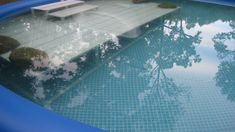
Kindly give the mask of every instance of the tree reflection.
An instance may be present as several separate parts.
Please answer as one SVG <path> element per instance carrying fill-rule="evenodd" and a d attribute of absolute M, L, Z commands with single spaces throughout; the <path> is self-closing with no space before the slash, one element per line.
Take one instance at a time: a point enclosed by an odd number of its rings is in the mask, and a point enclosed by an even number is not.
<path fill-rule="evenodd" d="M 220 87 L 221 89 L 221 93 L 227 95 L 227 99 L 233 101 L 235 101 L 235 50 L 233 49 L 229 49 L 227 45 L 226 44 L 227 41 L 235 41 L 235 23 L 232 21 L 231 20 L 229 24 L 232 29 L 230 32 L 223 32 L 215 35 L 213 39 L 214 45 L 215 50 L 217 51 L 217 55 L 219 59 L 221 62 L 219 66 L 218 67 L 218 71 L 215 78 L 216 80 L 216 85 Z"/>
<path fill-rule="evenodd" d="M 126 120 L 131 123 L 131 127 L 126 130 L 145 131 L 149 129 L 141 127 L 149 120 L 148 125 L 150 126 L 154 126 L 154 130 L 159 129 L 163 129 L 167 131 L 172 131 L 175 124 L 179 117 L 184 113 L 184 109 L 182 103 L 188 99 L 189 94 L 188 87 L 176 83 L 173 78 L 166 76 L 168 75 L 164 72 L 171 69 L 175 66 L 185 67 L 183 68 L 191 67 L 195 63 L 199 63 L 201 59 L 195 48 L 201 43 L 200 32 L 198 32 L 194 35 L 189 35 L 185 33 L 182 22 L 179 18 L 177 21 L 166 19 L 164 19 L 159 26 L 156 27 L 136 41 L 134 41 L 134 48 L 126 49 L 129 50 L 108 63 L 108 67 L 110 71 L 110 78 L 112 77 L 120 81 L 125 84 L 129 80 L 144 80 L 144 83 L 133 82 L 140 86 L 136 86 L 136 90 L 132 90 L 128 97 L 121 97 L 124 98 L 128 98 L 129 105 L 127 104 L 125 110 L 128 110 Z M 125 69 L 122 74 L 123 69 L 120 69 L 120 65 L 125 65 Z M 137 104 L 137 107 L 134 109 L 132 104 Z M 151 116 L 145 113 L 150 110 Z M 114 100 L 110 100 L 110 102 L 115 102 L 115 98 Z M 120 102 L 120 106 L 124 103 Z M 136 101 L 136 94 L 138 98 Z M 117 83 L 117 85 L 121 82 Z"/>
<path fill-rule="evenodd" d="M 202 2 L 193 1 L 181 0 L 167 0 L 177 4 L 180 8 L 181 6 L 179 13 L 180 11 L 181 16 L 180 19 L 183 19 L 186 25 L 185 27 L 188 29 L 194 28 L 197 25 L 201 26 L 210 24 L 220 20 L 224 22 L 228 22 L 232 19 L 234 19 L 234 7 L 225 6 L 221 6 L 216 4 L 209 4 Z M 177 16 L 172 16 L 173 19 L 172 20 L 174 21 L 179 19 L 180 18 L 176 15 Z M 156 0 L 156 2 L 166 2 L 166 0 Z"/>
<path fill-rule="evenodd" d="M 227 95 L 227 99 L 233 101 L 235 101 L 235 79 L 234 81 L 235 77 L 235 62 L 234 60 L 232 61 L 222 61 L 218 68 L 218 72 L 216 74 L 216 85 L 222 88 L 221 89 L 222 94 L 223 94 Z"/>
<path fill-rule="evenodd" d="M 155 122 L 151 125 L 157 125 L 157 128 L 167 128 L 168 131 L 173 129 L 174 124 L 177 120 L 179 116 L 183 113 L 183 106 L 181 105 L 183 98 L 188 97 L 188 91 L 187 87 L 180 85 L 176 84 L 173 79 L 169 77 L 165 74 L 165 70 L 170 69 L 174 67 L 174 65 L 181 66 L 185 68 L 192 66 L 193 63 L 199 63 L 201 60 L 200 56 L 196 52 L 195 47 L 200 44 L 201 40 L 200 36 L 200 32 L 198 32 L 193 36 L 186 34 L 183 29 L 182 20 L 174 21 L 167 20 L 163 21 L 164 25 L 148 34 L 145 38 L 150 43 L 148 50 L 148 55 L 145 62 L 144 66 L 144 70 L 142 70 L 141 76 L 148 81 L 147 87 L 144 91 L 139 94 L 139 100 L 141 105 L 143 106 L 142 109 L 151 109 L 154 105 L 155 112 L 153 113 L 152 120 L 156 120 L 156 118 L 160 118 L 162 121 Z M 155 101 L 151 104 L 149 104 L 149 100 L 157 100 L 157 102 Z"/>

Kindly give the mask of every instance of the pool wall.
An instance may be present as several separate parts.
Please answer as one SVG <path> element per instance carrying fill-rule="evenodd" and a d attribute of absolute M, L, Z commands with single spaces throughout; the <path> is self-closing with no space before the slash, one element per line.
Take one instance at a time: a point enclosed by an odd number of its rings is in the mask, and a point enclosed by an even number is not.
<path fill-rule="evenodd" d="M 1 21 L 8 18 L 30 11 L 31 6 L 32 7 L 41 5 L 46 4 L 53 2 L 61 1 L 59 0 L 18 0 L 18 1 L 3 5 L 0 5 L 0 21 Z M 222 5 L 231 6 L 235 7 L 235 1 L 233 0 L 193 0 L 191 1 L 196 1 L 209 3 L 218 4 Z"/>
<path fill-rule="evenodd" d="M 196 1 L 210 3 L 214 4 L 223 5 L 235 7 L 235 0 L 193 0 L 191 1 Z"/>
<path fill-rule="evenodd" d="M 29 12 L 31 7 L 37 6 L 50 3 L 52 2 L 56 2 L 60 0 L 17 0 L 19 1 L 8 3 L 10 4 L 0 5 L 0 21 L 1 21 L 14 16 L 27 12 Z"/>
<path fill-rule="evenodd" d="M 74 121 L 63 117 L 55 113 L 45 109 L 22 97 L 17 95 L 6 88 L 2 86 L 0 86 L 0 131 L 3 132 L 100 132 L 103 130 L 100 130 L 78 122 L 79 121 Z"/>

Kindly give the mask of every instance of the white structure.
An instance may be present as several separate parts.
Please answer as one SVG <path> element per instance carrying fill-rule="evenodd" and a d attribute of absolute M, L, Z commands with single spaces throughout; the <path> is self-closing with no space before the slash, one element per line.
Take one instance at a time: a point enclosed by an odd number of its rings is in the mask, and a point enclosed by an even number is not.
<path fill-rule="evenodd" d="M 14 38 L 21 42 L 22 46 L 26 46 L 36 48 L 45 51 L 49 54 L 51 60 L 58 64 L 66 62 L 78 56 L 111 39 L 117 42 L 117 36 L 137 37 L 139 33 L 138 27 L 151 21 L 162 16 L 174 11 L 178 9 L 163 9 L 159 8 L 157 3 L 134 4 L 129 0 L 92 0 L 90 1 L 86 1 L 87 4 L 92 5 L 96 5 L 99 7 L 98 10 L 93 10 L 69 17 L 63 21 L 51 19 L 46 20 L 41 16 L 37 17 L 33 17 L 30 15 L 20 16 L 9 22 L 3 26 L 2 28 L 0 24 L 0 33 Z M 7 53 L 4 57 L 8 58 Z M 131 30 L 133 32 L 126 33 Z"/>

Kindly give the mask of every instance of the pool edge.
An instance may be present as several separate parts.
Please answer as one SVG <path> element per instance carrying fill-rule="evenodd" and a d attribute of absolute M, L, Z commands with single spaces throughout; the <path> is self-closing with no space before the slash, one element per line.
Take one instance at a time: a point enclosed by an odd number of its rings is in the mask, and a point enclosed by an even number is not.
<path fill-rule="evenodd" d="M 62 116 L 48 110 L 16 94 L 4 87 L 0 85 L 0 131 L 7 131 L 16 132 L 14 131 L 23 132 L 43 132 L 41 131 L 48 132 L 54 131 L 59 132 L 79 132 L 87 131 L 96 132 L 100 132 L 104 131 L 94 127 L 92 127 L 82 123 L 68 119 Z"/>

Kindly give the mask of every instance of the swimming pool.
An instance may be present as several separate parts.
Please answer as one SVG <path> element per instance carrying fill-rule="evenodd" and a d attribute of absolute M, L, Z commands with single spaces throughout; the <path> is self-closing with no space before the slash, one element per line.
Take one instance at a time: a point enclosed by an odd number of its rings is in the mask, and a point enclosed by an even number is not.
<path fill-rule="evenodd" d="M 235 8 L 195 2 L 181 1 L 176 4 L 181 7 L 181 9 L 145 24 L 137 28 L 139 35 L 137 38 L 131 38 L 124 35 L 114 39 L 120 41 L 108 41 L 97 47 L 66 63 L 58 65 L 54 64 L 47 69 L 41 70 L 29 69 L 23 70 L 11 65 L 7 62 L 1 66 L 0 75 L 0 83 L 15 92 L 50 110 L 69 118 L 76 120 L 107 131 L 130 131 L 169 132 L 173 131 L 178 132 L 230 132 L 235 131 L 235 14 Z M 0 25 L 0 32 L 4 35 L 10 35 L 15 34 L 16 38 L 21 30 L 33 30 L 35 23 L 50 30 L 52 23 L 46 22 L 37 17 L 32 23 L 30 14 L 25 14 Z M 54 29 L 62 36 L 67 36 L 74 38 L 78 38 L 79 34 L 71 36 L 65 32 L 72 28 L 76 28 L 79 24 L 68 19 L 64 22 L 58 22 Z M 40 38 L 37 32 L 30 32 L 29 37 L 36 38 L 40 41 L 47 38 Z M 79 29 L 85 33 L 90 32 L 90 29 Z M 95 32 L 93 38 L 99 37 L 99 33 Z M 70 40 L 65 38 L 64 42 Z M 55 55 L 53 59 L 58 59 Z"/>

